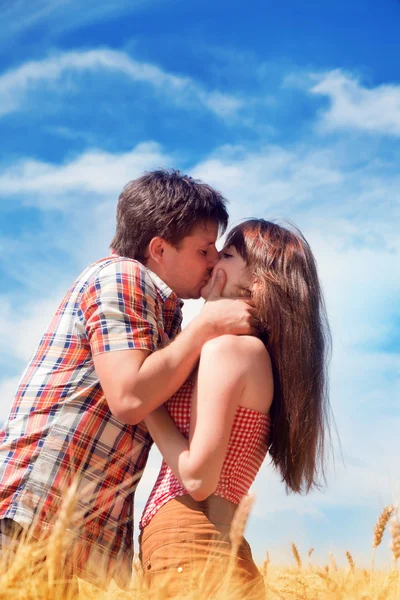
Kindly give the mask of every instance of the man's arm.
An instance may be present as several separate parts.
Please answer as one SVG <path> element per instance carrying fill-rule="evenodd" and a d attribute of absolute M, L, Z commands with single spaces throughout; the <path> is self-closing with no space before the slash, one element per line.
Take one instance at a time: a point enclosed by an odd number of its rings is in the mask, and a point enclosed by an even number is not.
<path fill-rule="evenodd" d="M 225 283 L 225 275 L 222 271 L 221 279 L 217 277 L 212 291 L 199 316 L 194 319 L 182 333 L 167 347 L 152 353 L 148 350 L 137 349 L 100 353 L 93 357 L 94 365 L 111 412 L 120 420 L 128 424 L 136 424 L 168 399 L 181 387 L 196 365 L 203 345 L 211 339 L 228 333 L 237 335 L 253 333 L 255 321 L 255 310 L 248 302 L 241 299 L 233 300 L 219 298 Z"/>

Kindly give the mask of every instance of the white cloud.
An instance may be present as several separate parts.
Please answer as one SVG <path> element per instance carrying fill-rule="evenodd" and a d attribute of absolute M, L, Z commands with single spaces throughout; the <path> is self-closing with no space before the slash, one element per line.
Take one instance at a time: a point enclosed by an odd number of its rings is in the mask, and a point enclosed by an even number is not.
<path fill-rule="evenodd" d="M 194 177 L 198 177 L 214 185 L 224 193 L 232 205 L 231 215 L 233 219 L 245 216 L 264 215 L 268 212 L 269 217 L 287 215 L 292 215 L 296 206 L 301 206 L 315 199 L 320 192 L 340 184 L 343 179 L 343 174 L 330 155 L 322 152 L 298 149 L 290 151 L 278 146 L 266 146 L 256 151 L 247 151 L 239 146 L 225 146 L 216 150 L 212 155 L 196 166 L 192 172 Z"/>
<path fill-rule="evenodd" d="M 80 203 L 80 196 L 87 194 L 105 197 L 112 195 L 113 199 L 117 197 L 125 184 L 130 180 L 142 174 L 146 170 L 170 166 L 174 161 L 173 157 L 164 153 L 159 145 L 153 142 L 141 143 L 129 153 L 114 154 L 98 150 L 89 150 L 76 158 L 62 165 L 55 165 L 34 160 L 23 160 L 0 172 L 0 195 L 9 198 L 15 195 L 24 196 L 24 203 L 37 205 L 48 208 L 68 209 L 71 203 Z"/>
<path fill-rule="evenodd" d="M 239 146 L 225 146 L 216 150 L 192 170 L 192 174 L 212 184 L 230 200 L 231 222 L 243 217 L 260 216 L 293 220 L 301 227 L 321 232 L 321 237 L 334 236 L 337 242 L 335 251 L 350 245 L 369 247 L 373 250 L 381 245 L 391 249 L 399 249 L 398 238 L 394 220 L 400 217 L 400 177 L 389 161 L 377 161 L 372 148 L 368 155 L 362 144 L 341 143 L 336 146 L 316 147 L 312 145 L 299 144 L 288 150 L 282 147 L 269 145 L 254 151 L 249 151 Z M 358 164 L 362 155 L 362 169 Z"/>
<path fill-rule="evenodd" d="M 24 32 L 35 26 L 47 21 L 52 34 L 59 33 L 87 25 L 126 13 L 131 13 L 140 8 L 156 3 L 161 3 L 166 0 L 132 0 L 128 3 L 123 0 L 104 0 L 100 3 L 96 0 L 86 0 L 84 4 L 78 0 L 38 0 L 33 4 L 28 5 L 24 0 L 16 0 L 2 4 L 0 8 L 0 21 L 3 25 L 0 32 L 0 41 L 4 41 Z"/>
<path fill-rule="evenodd" d="M 340 70 L 334 70 L 319 77 L 318 83 L 311 88 L 311 92 L 316 95 L 325 96 L 330 99 L 330 107 L 322 112 L 320 125 L 324 130 L 351 129 L 373 133 L 395 136 L 400 135 L 400 85 L 386 84 L 369 88 L 364 87 L 357 78 Z"/>
<path fill-rule="evenodd" d="M 137 61 L 124 52 L 108 49 L 97 49 L 85 51 L 73 51 L 52 56 L 42 60 L 30 61 L 0 76 L 0 116 L 29 107 L 26 102 L 30 92 L 40 89 L 47 89 L 54 94 L 62 92 L 67 94 L 69 84 L 68 77 L 76 74 L 99 73 L 103 76 L 108 73 L 120 74 L 132 82 L 146 84 L 157 92 L 161 93 L 164 100 L 168 98 L 172 103 L 193 108 L 202 107 L 224 120 L 234 117 L 242 106 L 242 101 L 238 98 L 213 90 L 207 90 L 192 78 L 169 73 L 154 65 Z"/>
<path fill-rule="evenodd" d="M 53 285 L 51 295 L 47 294 L 41 298 L 33 302 L 26 302 L 23 307 L 19 307 L 18 315 L 15 311 L 15 307 L 12 302 L 11 297 L 0 296 L 0 328 L 2 335 L 7 341 L 7 348 L 9 352 L 15 360 L 23 364 L 28 361 L 50 321 L 60 301 L 65 293 L 65 289 L 60 286 L 60 282 L 57 282 L 56 289 Z M 72 282 L 68 281 L 64 283 L 69 286 Z"/>

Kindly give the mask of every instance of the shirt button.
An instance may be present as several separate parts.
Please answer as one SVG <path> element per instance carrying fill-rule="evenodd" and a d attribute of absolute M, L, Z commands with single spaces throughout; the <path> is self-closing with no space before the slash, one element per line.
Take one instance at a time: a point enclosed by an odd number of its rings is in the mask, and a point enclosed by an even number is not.
<path fill-rule="evenodd" d="M 177 572 L 180 573 L 184 570 L 183 569 L 181 566 L 177 568 Z"/>

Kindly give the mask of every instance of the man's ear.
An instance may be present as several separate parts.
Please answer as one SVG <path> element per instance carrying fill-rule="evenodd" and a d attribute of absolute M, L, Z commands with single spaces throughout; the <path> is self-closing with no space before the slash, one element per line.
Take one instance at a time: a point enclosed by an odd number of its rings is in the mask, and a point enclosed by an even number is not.
<path fill-rule="evenodd" d="M 159 264 L 161 262 L 164 252 L 166 241 L 162 238 L 158 236 L 153 238 L 152 238 L 148 246 L 147 254 L 148 252 L 148 258 L 152 259 L 155 262 Z"/>

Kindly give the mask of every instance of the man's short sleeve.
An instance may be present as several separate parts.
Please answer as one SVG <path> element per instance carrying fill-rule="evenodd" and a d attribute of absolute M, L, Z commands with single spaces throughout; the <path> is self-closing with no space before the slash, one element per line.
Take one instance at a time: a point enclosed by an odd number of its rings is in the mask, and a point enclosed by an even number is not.
<path fill-rule="evenodd" d="M 101 268 L 98 274 L 88 287 L 82 298 L 82 314 L 86 332 L 90 343 L 92 355 L 112 351 L 130 349 L 143 349 L 153 351 L 158 348 L 158 332 L 156 312 L 157 298 L 157 292 L 145 268 L 138 262 L 121 258 Z"/>

